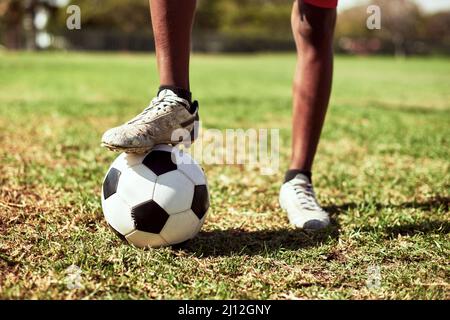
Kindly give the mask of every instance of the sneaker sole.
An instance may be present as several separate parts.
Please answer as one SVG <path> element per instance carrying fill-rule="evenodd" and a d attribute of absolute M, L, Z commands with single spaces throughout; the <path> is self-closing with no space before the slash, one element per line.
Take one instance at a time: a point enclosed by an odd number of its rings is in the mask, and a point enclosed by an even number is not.
<path fill-rule="evenodd" d="M 126 147 L 113 145 L 103 142 L 101 143 L 101 147 L 104 147 L 112 151 L 117 152 L 121 152 L 137 154 L 141 154 L 149 152 L 155 145 L 160 144 L 164 144 L 171 145 L 175 146 L 181 143 L 182 143 L 182 141 L 178 142 L 174 141 L 163 141 L 153 144 L 152 146 L 144 147 Z M 197 139 L 191 139 L 191 143 L 192 143 Z"/>
<path fill-rule="evenodd" d="M 137 154 L 141 154 L 149 152 L 152 148 L 153 147 L 127 147 L 117 146 L 109 144 L 102 142 L 100 147 L 104 147 L 112 151 L 117 152 L 121 152 Z"/>

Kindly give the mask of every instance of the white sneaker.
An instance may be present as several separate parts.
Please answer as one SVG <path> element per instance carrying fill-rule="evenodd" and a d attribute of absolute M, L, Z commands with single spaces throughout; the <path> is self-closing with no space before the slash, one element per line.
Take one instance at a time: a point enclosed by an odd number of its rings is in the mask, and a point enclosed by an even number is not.
<path fill-rule="evenodd" d="M 192 105 L 195 109 L 194 113 L 189 112 L 191 105 L 187 100 L 178 96 L 172 91 L 168 89 L 164 89 L 151 101 L 150 105 L 146 108 L 137 116 L 121 126 L 109 129 L 103 135 L 101 145 L 115 151 L 134 153 L 144 153 L 150 151 L 154 145 L 161 144 L 176 144 L 187 137 L 177 137 L 176 141 L 172 135 L 176 129 L 186 129 L 182 132 L 191 132 L 190 140 L 194 141 L 196 137 L 191 134 L 194 132 L 194 122 L 198 121 L 198 104 L 195 100 Z"/>
<path fill-rule="evenodd" d="M 302 174 L 297 174 L 293 179 L 284 183 L 280 190 L 279 200 L 281 208 L 287 212 L 288 218 L 291 224 L 298 228 L 315 230 L 324 228 L 328 226 L 330 222 L 328 213 L 323 210 L 317 202 L 313 187 L 308 177 Z"/>

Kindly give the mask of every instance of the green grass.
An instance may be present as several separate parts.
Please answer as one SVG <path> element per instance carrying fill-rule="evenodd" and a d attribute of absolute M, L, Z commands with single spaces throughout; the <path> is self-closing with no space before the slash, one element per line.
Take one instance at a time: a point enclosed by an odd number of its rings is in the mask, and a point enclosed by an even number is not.
<path fill-rule="evenodd" d="M 211 210 L 201 233 L 183 249 L 142 250 L 122 244 L 108 229 L 102 215 L 99 196 L 103 175 L 116 155 L 100 148 L 99 139 L 104 130 L 129 118 L 144 107 L 155 92 L 157 80 L 154 58 L 147 55 L 0 53 L 0 298 L 84 298 L 88 299 L 139 298 L 214 298 L 293 299 L 297 298 L 410 299 L 449 299 L 449 210 L 450 62 L 449 58 L 396 60 L 389 58 L 337 57 L 333 97 L 316 160 L 314 178 L 319 199 L 332 215 L 333 227 L 318 234 L 292 230 L 277 203 L 277 191 L 289 156 L 290 134 L 290 89 L 295 59 L 293 55 L 223 56 L 194 56 L 192 63 L 192 87 L 201 104 L 203 125 L 207 128 L 281 128 L 281 163 L 279 175 L 261 176 L 257 170 L 245 167 L 212 165 L 205 166 L 211 190 Z M 82 288 L 67 289 L 65 270 L 72 265 L 80 267 Z M 378 266 L 381 276 L 380 287 L 366 287 L 369 266 Z"/>

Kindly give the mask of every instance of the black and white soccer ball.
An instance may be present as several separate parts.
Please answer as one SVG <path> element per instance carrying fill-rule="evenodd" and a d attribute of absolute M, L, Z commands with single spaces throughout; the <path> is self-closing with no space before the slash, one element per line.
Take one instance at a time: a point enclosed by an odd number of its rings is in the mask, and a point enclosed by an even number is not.
<path fill-rule="evenodd" d="M 102 206 L 104 215 L 108 224 L 117 235 L 124 240 L 138 247 L 160 247 L 182 243 L 196 236 L 204 223 L 209 206 L 209 196 L 206 178 L 202 168 L 188 154 L 168 145 L 158 145 L 148 153 L 140 155 L 123 153 L 116 158 L 109 169 L 104 180 L 102 190 Z"/>

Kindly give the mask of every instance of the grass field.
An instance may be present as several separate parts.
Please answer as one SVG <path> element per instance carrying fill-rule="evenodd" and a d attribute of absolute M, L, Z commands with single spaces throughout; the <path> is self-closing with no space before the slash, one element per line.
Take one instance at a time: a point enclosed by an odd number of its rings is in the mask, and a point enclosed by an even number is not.
<path fill-rule="evenodd" d="M 449 257 L 450 62 L 449 58 L 396 60 L 389 58 L 337 57 L 334 88 L 330 110 L 315 163 L 314 178 L 319 199 L 332 215 L 333 225 L 326 232 L 310 233 L 291 229 L 277 202 L 277 193 L 289 155 L 290 85 L 295 59 L 293 55 L 223 56 L 194 56 L 192 63 L 192 89 L 200 101 L 203 124 L 206 128 L 281 128 L 281 165 L 279 175 L 261 176 L 257 170 L 236 166 L 205 166 L 211 190 L 211 209 L 201 234 L 182 249 L 141 250 L 125 245 L 110 232 L 103 218 L 99 198 L 102 178 L 115 155 L 99 147 L 99 140 L 104 130 L 129 118 L 146 106 L 157 86 L 154 58 L 147 55 L 50 54 L 0 53 L 0 298 L 80 298 L 93 299 L 192 298 L 295 299 L 300 298 L 449 299 Z M 80 268 L 80 288 L 69 289 L 67 269 L 71 264 Z M 366 286 L 374 278 L 373 269 L 380 271 L 380 286 Z"/>

